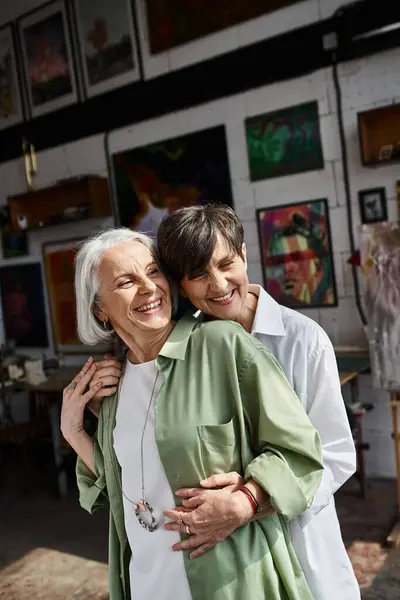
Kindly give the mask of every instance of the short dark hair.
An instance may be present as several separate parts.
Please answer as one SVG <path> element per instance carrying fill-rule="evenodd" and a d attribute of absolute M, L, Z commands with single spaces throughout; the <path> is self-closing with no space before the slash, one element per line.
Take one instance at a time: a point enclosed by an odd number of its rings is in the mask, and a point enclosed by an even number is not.
<path fill-rule="evenodd" d="M 222 236 L 231 252 L 244 258 L 242 248 L 244 235 L 243 226 L 233 209 L 226 205 L 220 204 L 209 204 L 178 209 L 162 221 L 158 230 L 157 243 L 162 265 L 175 281 L 179 283 L 186 277 L 192 279 L 205 270 L 211 259 L 216 245 L 218 233 Z"/>

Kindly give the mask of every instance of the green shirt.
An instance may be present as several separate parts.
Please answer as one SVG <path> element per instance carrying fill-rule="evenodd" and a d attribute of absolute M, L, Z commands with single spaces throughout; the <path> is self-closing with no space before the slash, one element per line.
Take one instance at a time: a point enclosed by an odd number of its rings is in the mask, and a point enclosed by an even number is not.
<path fill-rule="evenodd" d="M 161 351 L 156 363 L 165 380 L 155 400 L 155 435 L 161 461 L 173 492 L 182 487 L 198 486 L 200 480 L 215 473 L 235 471 L 258 482 L 268 493 L 277 513 L 241 527 L 214 548 L 195 560 L 188 560 L 188 551 L 184 552 L 185 568 L 193 600 L 312 600 L 311 594 L 290 542 L 286 521 L 305 511 L 311 504 L 322 477 L 322 462 L 319 436 L 273 355 L 257 339 L 247 334 L 239 324 L 227 321 L 200 323 L 192 316 L 185 316 L 176 326 Z M 110 505 L 109 558 L 110 580 L 110 600 L 130 600 L 129 561 L 131 556 L 124 525 L 120 470 L 113 447 L 113 434 L 118 394 L 103 400 L 100 413 L 94 453 L 95 477 L 80 459 L 76 467 L 81 505 L 90 512 L 105 504 Z"/>

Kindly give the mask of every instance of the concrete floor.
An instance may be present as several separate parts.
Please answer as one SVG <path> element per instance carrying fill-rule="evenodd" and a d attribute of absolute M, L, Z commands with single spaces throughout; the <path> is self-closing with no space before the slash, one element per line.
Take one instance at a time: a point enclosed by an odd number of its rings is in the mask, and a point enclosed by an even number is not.
<path fill-rule="evenodd" d="M 72 488 L 65 501 L 58 500 L 49 486 L 39 484 L 37 489 L 27 493 L 21 492 L 19 468 L 16 463 L 7 474 L 0 477 L 0 600 L 107 600 L 107 538 L 108 516 L 106 511 L 101 511 L 91 516 L 79 507 L 76 491 Z M 357 496 L 357 483 L 354 479 L 337 494 L 336 500 L 344 539 L 363 592 L 363 600 L 398 600 L 400 596 L 400 555 L 399 551 L 389 552 L 381 545 L 391 527 L 396 510 L 394 481 L 370 481 L 366 500 Z"/>

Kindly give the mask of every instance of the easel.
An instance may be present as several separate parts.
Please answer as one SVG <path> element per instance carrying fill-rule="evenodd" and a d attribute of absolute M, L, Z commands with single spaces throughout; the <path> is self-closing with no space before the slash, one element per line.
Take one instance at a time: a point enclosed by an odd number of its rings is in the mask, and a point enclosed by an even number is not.
<path fill-rule="evenodd" d="M 392 416 L 393 432 L 395 459 L 397 481 L 397 494 L 398 516 L 397 521 L 387 539 L 388 546 L 395 547 L 400 546 L 400 439 L 398 415 L 398 410 L 400 407 L 400 392 L 392 392 L 390 395 L 390 401 L 389 405 L 391 408 Z"/>

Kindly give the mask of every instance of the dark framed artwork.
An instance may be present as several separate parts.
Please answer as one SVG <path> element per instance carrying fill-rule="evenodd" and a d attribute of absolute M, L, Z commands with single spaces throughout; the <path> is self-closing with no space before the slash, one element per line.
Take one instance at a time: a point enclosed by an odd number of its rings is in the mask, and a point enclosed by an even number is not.
<path fill-rule="evenodd" d="M 43 289 L 43 282 L 40 262 L 27 264 L 0 267 L 0 288 L 5 336 L 7 342 L 13 341 L 17 347 L 36 348 L 48 348 L 48 337 Z"/>
<path fill-rule="evenodd" d="M 196 0 L 145 0 L 147 22 L 149 37 L 150 53 L 156 54 L 180 45 L 243 22 L 294 4 L 302 0 L 252 0 L 248 2 L 241 0 Z"/>
<path fill-rule="evenodd" d="M 372 188 L 358 191 L 361 220 L 362 224 L 374 223 L 388 220 L 387 219 L 387 206 L 386 191 L 384 187 L 377 188 Z"/>
<path fill-rule="evenodd" d="M 130 83 L 139 79 L 140 75 L 137 52 L 137 44 L 134 25 L 133 5 L 131 0 L 75 0 L 75 11 L 78 37 L 79 51 L 82 66 L 84 89 L 87 97 L 103 93 Z"/>
<path fill-rule="evenodd" d="M 293 308 L 311 308 L 336 306 L 338 302 L 333 261 L 327 199 L 319 199 L 287 205 L 264 208 L 256 211 L 265 290 L 281 304 Z"/>
<path fill-rule="evenodd" d="M 33 118 L 78 102 L 78 92 L 75 67 L 75 57 L 73 52 L 67 8 L 64 0 L 57 0 L 44 5 L 22 16 L 18 21 L 18 27 L 21 51 L 24 69 L 24 76 L 29 114 Z"/>
<path fill-rule="evenodd" d="M 324 168 L 324 162 L 320 131 L 318 103 L 314 101 L 246 119 L 245 124 L 250 180 L 254 181 L 288 175 Z"/>
<path fill-rule="evenodd" d="M 76 303 L 74 287 L 74 279 L 75 269 L 74 262 L 77 250 L 82 239 L 71 239 L 62 241 L 46 242 L 42 247 L 47 292 L 49 301 L 54 347 L 55 351 L 67 354 L 105 353 L 108 349 L 106 345 L 102 346 L 84 346 L 77 336 Z"/>
<path fill-rule="evenodd" d="M 18 69 L 15 32 L 12 24 L 8 24 L 0 28 L 0 130 L 20 123 L 23 119 L 23 108 L 21 82 Z"/>
<path fill-rule="evenodd" d="M 28 246 L 27 231 L 22 231 L 18 232 L 13 229 L 11 221 L 10 212 L 8 205 L 0 205 L 0 226 L 1 234 L 2 256 L 4 258 L 12 258 L 24 256 L 28 254 Z"/>
<path fill-rule="evenodd" d="M 231 183 L 227 150 L 225 127 L 219 126 L 122 152 L 113 155 L 113 174 L 116 191 L 116 220 L 120 225 L 142 231 L 155 239 L 159 224 L 165 215 L 181 207 L 212 202 L 233 205 Z"/>

